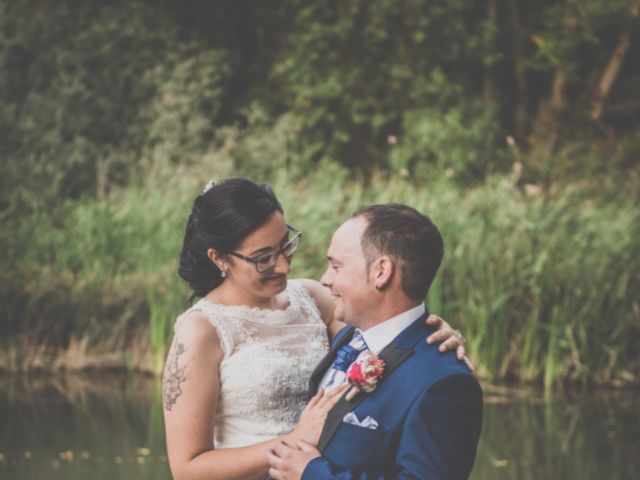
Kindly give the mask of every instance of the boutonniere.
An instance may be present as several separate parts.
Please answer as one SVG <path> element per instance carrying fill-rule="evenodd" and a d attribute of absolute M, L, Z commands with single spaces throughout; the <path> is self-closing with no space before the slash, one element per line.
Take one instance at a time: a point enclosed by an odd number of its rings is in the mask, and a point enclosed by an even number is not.
<path fill-rule="evenodd" d="M 347 378 L 349 383 L 352 387 L 345 397 L 347 401 L 351 401 L 361 390 L 369 393 L 374 391 L 377 385 L 378 380 L 382 377 L 385 365 L 383 361 L 370 351 L 365 351 L 360 355 L 359 359 L 350 366 L 347 372 Z"/>

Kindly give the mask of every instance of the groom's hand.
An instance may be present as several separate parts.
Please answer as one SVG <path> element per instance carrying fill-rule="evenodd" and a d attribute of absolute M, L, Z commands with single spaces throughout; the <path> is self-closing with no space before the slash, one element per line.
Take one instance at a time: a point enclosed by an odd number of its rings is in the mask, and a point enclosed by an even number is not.
<path fill-rule="evenodd" d="M 283 442 L 271 450 L 267 455 L 267 459 L 270 466 L 269 475 L 276 480 L 299 480 L 302 476 L 304 470 L 309 462 L 314 459 L 321 456 L 320 452 L 312 445 L 302 440 L 296 442 L 297 449 L 290 446 Z"/>

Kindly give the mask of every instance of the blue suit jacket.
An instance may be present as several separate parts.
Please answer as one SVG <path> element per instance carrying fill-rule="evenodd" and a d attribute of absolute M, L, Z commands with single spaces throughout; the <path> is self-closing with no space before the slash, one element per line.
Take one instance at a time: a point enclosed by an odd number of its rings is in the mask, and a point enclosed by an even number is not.
<path fill-rule="evenodd" d="M 324 456 L 310 461 L 303 474 L 303 480 L 329 479 L 440 479 L 455 480 L 468 478 L 474 459 L 482 422 L 482 394 L 479 384 L 464 363 L 457 360 L 454 352 L 440 353 L 436 345 L 427 345 L 425 339 L 434 330 L 425 324 L 425 316 L 421 316 L 401 333 L 378 355 L 385 360 L 385 372 L 375 391 L 369 394 L 361 393 L 349 403 L 343 398 L 334 406 L 325 424 L 318 447 Z M 336 336 L 329 353 L 320 363 L 312 375 L 310 382 L 310 393 L 315 393 L 319 381 L 332 362 L 337 350 L 351 339 L 353 327 L 346 327 Z M 378 428 L 373 430 L 342 422 L 343 416 L 352 410 L 360 421 L 370 416 L 378 422 Z"/>

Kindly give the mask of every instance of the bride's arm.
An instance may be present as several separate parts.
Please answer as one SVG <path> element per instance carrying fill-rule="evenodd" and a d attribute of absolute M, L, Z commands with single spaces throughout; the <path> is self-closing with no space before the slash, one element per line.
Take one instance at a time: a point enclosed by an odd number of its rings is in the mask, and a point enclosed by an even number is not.
<path fill-rule="evenodd" d="M 219 366 L 224 355 L 215 329 L 201 312 L 191 312 L 179 325 L 168 356 L 163 377 L 163 400 L 168 456 L 174 480 L 223 479 L 262 479 L 267 473 L 266 453 L 279 442 L 280 438 L 245 447 L 215 450 L 213 446 L 214 430 L 214 418 L 219 390 Z"/>
<path fill-rule="evenodd" d="M 178 327 L 166 363 L 163 376 L 163 398 L 167 448 L 170 466 L 174 480 L 231 480 L 262 479 L 268 474 L 267 453 L 283 441 L 293 446 L 299 438 L 316 444 L 327 414 L 344 392 L 344 388 L 338 388 L 326 395 L 320 392 L 312 399 L 302 413 L 298 424 L 291 433 L 260 443 L 240 448 L 213 449 L 215 411 L 220 388 L 219 367 L 223 357 L 223 352 L 215 329 L 201 312 L 192 312 L 185 317 Z"/>
<path fill-rule="evenodd" d="M 347 325 L 346 324 L 334 318 L 335 305 L 335 301 L 328 288 L 324 287 L 320 282 L 310 279 L 298 279 L 297 281 L 308 291 L 314 300 L 320 312 L 322 319 L 326 325 L 331 339 L 333 339 L 338 332 Z"/>

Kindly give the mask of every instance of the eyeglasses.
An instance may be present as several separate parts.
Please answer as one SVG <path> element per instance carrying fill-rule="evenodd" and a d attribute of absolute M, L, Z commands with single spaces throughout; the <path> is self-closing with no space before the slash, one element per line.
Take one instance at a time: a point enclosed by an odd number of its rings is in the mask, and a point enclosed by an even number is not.
<path fill-rule="evenodd" d="M 277 262 L 280 255 L 282 254 L 289 263 L 300 243 L 302 233 L 290 225 L 287 225 L 289 232 L 294 234 L 293 238 L 288 239 L 286 243 L 277 250 L 254 258 L 250 257 L 234 252 L 230 252 L 229 255 L 232 255 L 255 265 L 256 271 L 259 273 L 263 273 L 274 267 Z"/>

